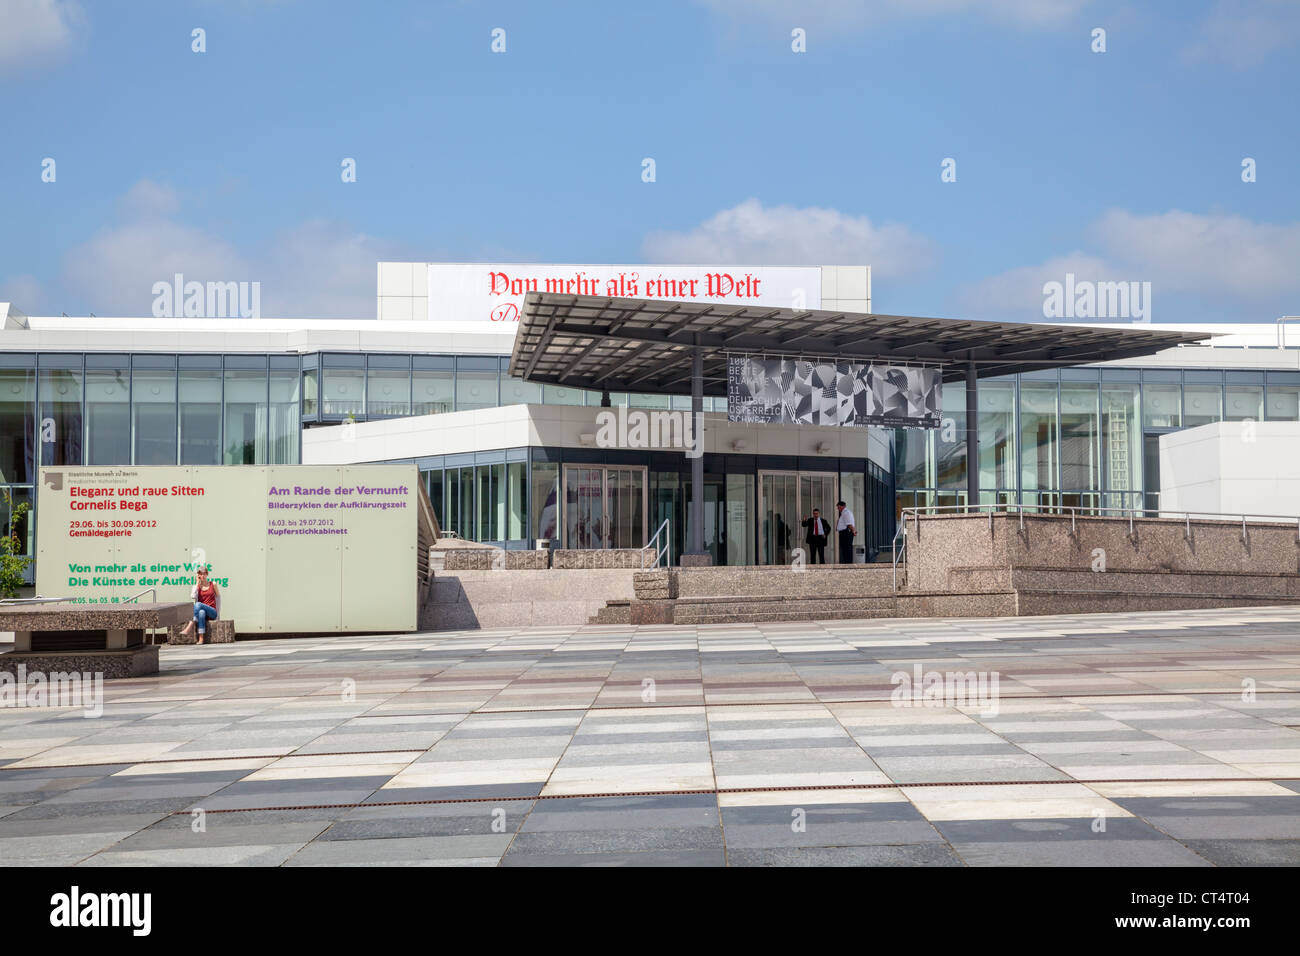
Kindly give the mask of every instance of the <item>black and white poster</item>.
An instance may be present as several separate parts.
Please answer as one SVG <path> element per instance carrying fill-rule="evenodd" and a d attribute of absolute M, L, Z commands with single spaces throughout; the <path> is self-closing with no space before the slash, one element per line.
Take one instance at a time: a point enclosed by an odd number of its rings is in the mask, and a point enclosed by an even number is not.
<path fill-rule="evenodd" d="M 728 363 L 728 419 L 735 422 L 900 427 L 938 427 L 940 418 L 941 372 L 936 368 L 926 368 L 750 357 L 730 357 Z"/>

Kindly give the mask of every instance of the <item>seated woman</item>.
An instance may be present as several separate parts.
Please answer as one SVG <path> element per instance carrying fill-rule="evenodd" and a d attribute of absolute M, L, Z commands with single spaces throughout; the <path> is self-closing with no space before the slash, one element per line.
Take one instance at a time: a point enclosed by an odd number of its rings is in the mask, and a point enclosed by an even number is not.
<path fill-rule="evenodd" d="M 208 580 L 208 566 L 200 565 L 197 570 L 198 582 L 191 588 L 191 599 L 194 603 L 194 619 L 186 625 L 182 632 L 187 636 L 193 633 L 193 629 L 197 626 L 197 644 L 204 645 L 207 621 L 218 619 L 221 596 L 216 583 Z"/>

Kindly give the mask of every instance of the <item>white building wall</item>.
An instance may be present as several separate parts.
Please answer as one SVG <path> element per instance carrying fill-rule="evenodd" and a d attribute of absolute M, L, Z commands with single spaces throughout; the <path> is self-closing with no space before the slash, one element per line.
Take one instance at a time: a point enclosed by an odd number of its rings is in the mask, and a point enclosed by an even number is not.
<path fill-rule="evenodd" d="M 1161 513 L 1188 512 L 1296 516 L 1300 515 L 1300 422 L 1219 422 L 1160 436 Z"/>
<path fill-rule="evenodd" d="M 428 262 L 379 262 L 377 269 L 377 318 L 381 320 L 406 321 L 422 321 L 429 318 Z M 871 309 L 871 282 L 870 267 L 866 265 L 821 266 L 821 310 L 868 313 Z"/>
<path fill-rule="evenodd" d="M 308 429 L 303 433 L 303 464 L 336 464 L 386 461 L 528 446 L 596 448 L 600 427 L 598 413 L 620 411 L 587 406 L 515 405 L 501 407 Z M 890 461 L 886 431 L 874 428 L 744 424 L 728 422 L 724 413 L 705 413 L 702 446 L 705 453 L 823 457 L 830 461 L 838 457 L 871 458 L 887 470 Z M 633 408 L 628 413 L 653 414 L 659 410 Z M 688 419 L 689 412 L 674 413 Z"/>

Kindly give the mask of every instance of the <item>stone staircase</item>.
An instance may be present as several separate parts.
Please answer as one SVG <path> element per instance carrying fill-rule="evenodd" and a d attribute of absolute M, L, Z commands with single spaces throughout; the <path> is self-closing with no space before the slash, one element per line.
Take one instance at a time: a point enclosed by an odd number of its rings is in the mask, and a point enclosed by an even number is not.
<path fill-rule="evenodd" d="M 895 602 L 893 596 L 873 597 L 846 597 L 826 598 L 773 596 L 751 597 L 722 596 L 711 597 L 679 598 L 674 609 L 674 624 L 715 624 L 843 619 L 857 619 L 894 616 Z"/>
<path fill-rule="evenodd" d="M 926 519 L 910 531 L 908 566 L 900 567 L 896 586 L 892 565 L 658 568 L 633 574 L 633 599 L 610 600 L 590 621 L 607 624 L 675 624 L 692 625 L 901 617 L 983 617 L 1300 604 L 1300 535 L 1295 524 L 1176 520 L 974 514 Z"/>

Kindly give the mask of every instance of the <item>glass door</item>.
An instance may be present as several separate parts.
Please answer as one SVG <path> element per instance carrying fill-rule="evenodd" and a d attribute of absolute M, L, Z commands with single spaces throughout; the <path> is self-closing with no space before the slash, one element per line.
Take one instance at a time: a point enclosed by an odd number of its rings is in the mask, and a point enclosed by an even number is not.
<path fill-rule="evenodd" d="M 797 520 L 798 508 L 798 476 L 794 474 L 776 473 L 761 473 L 760 478 L 760 559 L 763 564 L 772 565 L 789 564 L 789 551 L 802 539 L 791 529 L 791 522 Z"/>
<path fill-rule="evenodd" d="M 572 549 L 639 548 L 646 544 L 647 471 L 645 467 L 564 466 L 564 547 Z"/>
<path fill-rule="evenodd" d="M 814 508 L 820 509 L 822 518 L 833 526 L 835 511 L 837 476 L 833 473 L 781 472 L 759 472 L 759 479 L 759 558 L 764 565 L 789 564 L 794 549 L 804 547 L 804 530 L 801 522 L 810 516 Z M 829 559 L 834 541 L 833 534 L 827 548 Z"/>
<path fill-rule="evenodd" d="M 809 474 L 805 473 L 800 475 L 799 521 L 810 517 L 814 508 L 819 510 L 822 518 L 833 524 L 836 516 L 835 504 L 838 499 L 836 492 L 836 476 L 832 474 Z"/>
<path fill-rule="evenodd" d="M 605 548 L 638 548 L 644 546 L 646 538 L 645 526 L 646 472 L 645 468 L 610 468 L 605 470 L 607 499 L 607 512 L 609 516 Z"/>
<path fill-rule="evenodd" d="M 1160 475 L 1159 433 L 1146 433 L 1143 437 L 1143 487 L 1147 517 L 1159 517 Z"/>
<path fill-rule="evenodd" d="M 565 547 L 573 549 L 594 549 L 603 547 L 605 519 L 603 479 L 605 470 L 599 468 L 577 467 L 566 467 L 564 472 L 565 484 Z"/>

